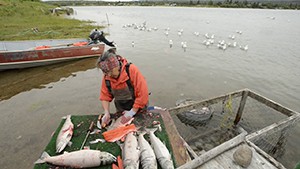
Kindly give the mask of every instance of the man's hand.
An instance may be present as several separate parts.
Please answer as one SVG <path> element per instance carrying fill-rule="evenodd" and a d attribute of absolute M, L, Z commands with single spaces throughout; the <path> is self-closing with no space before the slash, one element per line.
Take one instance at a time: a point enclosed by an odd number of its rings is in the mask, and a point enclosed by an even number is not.
<path fill-rule="evenodd" d="M 124 124 L 128 122 L 136 113 L 132 108 L 130 111 L 124 111 L 124 113 L 121 119 L 121 123 Z"/>
<path fill-rule="evenodd" d="M 104 115 L 101 120 L 101 126 L 104 127 L 109 123 L 110 119 L 110 113 L 106 110 L 105 109 Z"/>

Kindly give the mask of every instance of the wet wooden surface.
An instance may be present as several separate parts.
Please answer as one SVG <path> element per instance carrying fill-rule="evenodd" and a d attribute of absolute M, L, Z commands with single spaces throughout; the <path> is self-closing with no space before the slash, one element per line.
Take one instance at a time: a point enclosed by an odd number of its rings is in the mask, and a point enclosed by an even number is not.
<path fill-rule="evenodd" d="M 184 145 L 184 142 L 180 136 L 177 130 L 173 120 L 169 112 L 168 111 L 160 110 L 155 110 L 158 111 L 160 113 L 164 123 L 169 139 L 173 152 L 173 154 L 175 158 L 177 167 L 184 164 L 188 161 L 190 157 L 188 155 Z"/>
<path fill-rule="evenodd" d="M 235 152 L 240 145 L 239 145 L 221 154 L 213 159 L 198 167 L 198 169 L 213 169 L 211 168 L 226 169 L 230 168 L 233 169 L 242 169 L 244 168 L 240 166 L 235 163 L 233 157 L 234 152 Z M 250 165 L 246 168 L 249 169 L 277 169 L 277 167 L 276 167 L 266 159 L 258 153 L 252 148 L 251 147 L 252 153 L 252 159 Z"/>

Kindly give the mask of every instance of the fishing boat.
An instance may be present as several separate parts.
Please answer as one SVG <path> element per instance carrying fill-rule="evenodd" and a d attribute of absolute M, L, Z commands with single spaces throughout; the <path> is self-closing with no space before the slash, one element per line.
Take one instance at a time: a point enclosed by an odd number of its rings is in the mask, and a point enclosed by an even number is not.
<path fill-rule="evenodd" d="M 106 45 L 101 43 L 89 45 L 87 40 L 77 39 L 71 39 L 69 40 L 49 40 L 29 41 L 7 42 L 0 42 L 0 71 L 12 69 L 19 69 L 39 66 L 46 65 L 67 61 L 98 56 L 102 54 Z"/>

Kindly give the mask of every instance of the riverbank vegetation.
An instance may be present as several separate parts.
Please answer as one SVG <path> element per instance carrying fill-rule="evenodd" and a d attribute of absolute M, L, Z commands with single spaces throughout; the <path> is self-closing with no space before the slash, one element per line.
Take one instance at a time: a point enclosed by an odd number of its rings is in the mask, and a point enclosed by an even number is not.
<path fill-rule="evenodd" d="M 0 30 L 0 41 L 9 40 L 26 40 L 49 39 L 54 39 L 77 38 L 87 38 L 90 31 L 96 26 L 93 26 L 91 21 L 81 21 L 73 19 L 68 19 L 56 12 L 53 13 L 53 11 L 57 6 L 44 3 L 40 2 L 37 0 L 28 1 L 30 0 L 0 0 L 0 21 L 1 25 Z M 100 28 L 99 26 L 96 27 Z"/>
<path fill-rule="evenodd" d="M 65 6 L 84 6 L 88 5 L 105 6 L 173 6 L 200 7 L 226 8 L 247 8 L 268 9 L 300 9 L 300 3 L 288 3 L 290 2 L 282 3 L 278 3 L 267 1 L 269 2 L 253 2 L 243 1 L 227 0 L 216 2 L 209 0 L 204 1 L 202 0 L 192 0 L 179 2 L 179 1 L 174 2 L 170 1 L 131 1 L 125 2 L 117 1 L 113 2 L 101 1 L 72 1 L 68 0 L 70 1 L 47 1 L 47 3 Z"/>
<path fill-rule="evenodd" d="M 221 2 L 191 0 L 188 2 L 175 3 L 169 2 L 157 2 L 143 1 L 121 2 L 91 1 L 48 1 L 47 3 L 36 0 L 0 0 L 0 21 L 1 25 L 0 30 L 0 41 L 7 40 L 25 40 L 48 39 L 77 38 L 83 38 L 87 37 L 90 30 L 96 27 L 92 21 L 81 21 L 64 17 L 64 15 L 70 14 L 68 10 L 66 14 L 60 14 L 59 10 L 53 13 L 53 9 L 58 9 L 59 6 L 74 6 L 78 5 L 83 6 L 87 5 L 108 6 L 177 6 L 200 7 L 212 7 L 235 8 L 250 8 L 273 9 L 300 9 L 300 4 L 290 4 L 286 3 L 284 4 L 264 3 L 241 1 L 243 2 L 238 1 L 228 0 Z M 104 28 L 98 26 L 96 28 Z"/>

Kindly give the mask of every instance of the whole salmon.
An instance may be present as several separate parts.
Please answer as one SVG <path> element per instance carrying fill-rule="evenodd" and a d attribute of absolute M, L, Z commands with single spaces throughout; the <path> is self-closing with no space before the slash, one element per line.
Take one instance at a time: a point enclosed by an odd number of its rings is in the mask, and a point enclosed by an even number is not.
<path fill-rule="evenodd" d="M 47 162 L 55 165 L 72 167 L 73 168 L 96 167 L 97 166 L 110 164 L 116 161 L 116 157 L 111 154 L 107 152 L 102 152 L 98 150 L 77 150 L 79 151 L 69 152 L 71 153 L 64 152 L 66 153 L 56 156 L 51 156 L 46 152 L 44 152 L 40 158 L 34 163 L 37 164 L 43 163 Z"/>
<path fill-rule="evenodd" d="M 72 138 L 74 126 L 71 120 L 71 115 L 68 115 L 66 118 L 65 122 L 62 127 L 57 137 L 56 142 L 56 152 L 59 153 L 67 146 L 71 139 Z"/>
<path fill-rule="evenodd" d="M 143 169 L 157 169 L 157 163 L 155 154 L 152 148 L 148 142 L 144 137 L 144 134 L 147 132 L 141 132 L 138 137 L 138 142 L 140 149 L 140 158 L 141 164 Z"/>
<path fill-rule="evenodd" d="M 163 144 L 159 138 L 155 136 L 154 132 L 158 129 L 156 128 L 154 129 L 146 129 L 149 133 L 151 145 L 153 148 L 157 159 L 160 165 L 163 169 L 174 169 L 174 167 L 173 162 L 171 158 L 171 153 L 170 155 L 169 151 L 165 145 L 166 144 Z"/>
<path fill-rule="evenodd" d="M 123 156 L 122 155 L 123 160 L 123 164 L 125 169 L 138 169 L 139 165 L 139 151 L 138 142 L 136 137 L 133 132 L 129 132 L 131 133 L 128 133 L 125 140 L 124 145 L 122 152 Z"/>

